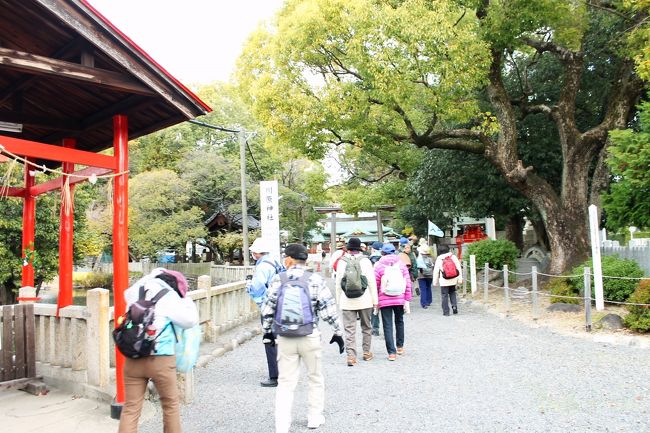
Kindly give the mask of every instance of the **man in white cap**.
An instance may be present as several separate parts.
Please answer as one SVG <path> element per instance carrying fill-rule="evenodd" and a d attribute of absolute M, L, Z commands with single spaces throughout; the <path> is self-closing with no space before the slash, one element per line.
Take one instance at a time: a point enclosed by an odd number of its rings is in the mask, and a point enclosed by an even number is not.
<path fill-rule="evenodd" d="M 277 262 L 269 253 L 271 250 L 271 244 L 265 238 L 257 238 L 250 247 L 249 249 L 253 257 L 256 261 L 254 274 L 247 277 L 248 280 L 246 288 L 248 293 L 260 309 L 265 301 L 267 296 L 267 290 L 271 281 L 276 274 L 283 270 L 282 265 Z M 276 387 L 278 383 L 277 349 L 275 346 L 265 345 L 266 356 L 269 374 L 269 379 L 259 383 L 264 387 Z"/>

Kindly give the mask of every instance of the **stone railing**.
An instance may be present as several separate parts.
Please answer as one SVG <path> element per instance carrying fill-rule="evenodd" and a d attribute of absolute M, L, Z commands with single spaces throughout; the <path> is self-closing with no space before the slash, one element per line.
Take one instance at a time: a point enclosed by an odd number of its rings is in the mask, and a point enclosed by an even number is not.
<path fill-rule="evenodd" d="M 35 329 L 36 371 L 47 383 L 89 396 L 103 399 L 112 394 L 112 373 L 110 367 L 110 349 L 112 340 L 110 334 L 111 318 L 114 310 L 109 305 L 109 291 L 104 289 L 94 289 L 87 292 L 87 306 L 69 306 L 61 309 L 57 318 L 56 313 L 57 306 L 52 304 L 35 304 Z"/>
<path fill-rule="evenodd" d="M 247 275 L 252 274 L 254 270 L 254 266 L 247 266 L 249 267 L 239 266 L 211 265 L 210 272 L 211 281 L 216 285 L 245 280 Z"/>
<path fill-rule="evenodd" d="M 113 327 L 113 308 L 109 306 L 109 291 L 105 289 L 94 289 L 87 292 L 87 306 L 71 306 L 60 309 L 59 317 L 56 316 L 56 305 L 48 304 L 35 304 L 36 371 L 47 383 L 87 396 L 108 401 L 114 396 L 114 380 L 115 352 L 111 334 Z M 220 334 L 259 316 L 259 311 L 246 292 L 244 281 L 237 282 L 211 287 L 210 276 L 204 275 L 198 278 L 199 289 L 187 293 L 197 306 L 204 342 L 214 342 Z M 33 293 L 29 293 L 28 288 L 22 288 L 20 296 L 33 297 Z"/>

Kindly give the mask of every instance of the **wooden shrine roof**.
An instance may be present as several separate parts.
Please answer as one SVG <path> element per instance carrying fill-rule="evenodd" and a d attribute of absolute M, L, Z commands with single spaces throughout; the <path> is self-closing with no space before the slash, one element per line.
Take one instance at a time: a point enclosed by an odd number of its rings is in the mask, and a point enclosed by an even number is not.
<path fill-rule="evenodd" d="M 164 69 L 98 12 L 85 0 L 0 0 L 0 121 L 23 124 L 22 133 L 0 131 L 0 135 L 4 135 L 51 144 L 60 144 L 62 138 L 77 138 L 77 149 L 97 152 L 112 146 L 113 132 L 112 117 L 117 114 L 128 115 L 129 139 L 138 137 L 209 112 L 210 108 Z"/>

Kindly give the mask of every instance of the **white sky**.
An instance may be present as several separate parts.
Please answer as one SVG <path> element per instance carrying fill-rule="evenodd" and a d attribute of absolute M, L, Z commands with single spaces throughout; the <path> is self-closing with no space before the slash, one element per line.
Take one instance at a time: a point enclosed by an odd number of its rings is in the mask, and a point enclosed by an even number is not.
<path fill-rule="evenodd" d="M 226 82 L 234 71 L 235 63 L 249 34 L 255 30 L 260 21 L 270 20 L 283 4 L 282 0 L 89 0 L 94 7 L 173 75 L 185 84 L 200 83 L 208 83 L 217 80 Z"/>

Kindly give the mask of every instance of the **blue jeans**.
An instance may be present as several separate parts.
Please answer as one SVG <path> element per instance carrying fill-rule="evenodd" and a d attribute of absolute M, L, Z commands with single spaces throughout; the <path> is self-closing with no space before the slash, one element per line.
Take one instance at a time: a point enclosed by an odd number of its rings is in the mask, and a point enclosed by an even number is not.
<path fill-rule="evenodd" d="M 419 278 L 418 282 L 420 290 L 420 303 L 422 307 L 430 306 L 432 302 L 432 278 Z"/>
<path fill-rule="evenodd" d="M 389 306 L 381 308 L 380 310 L 382 318 L 384 335 L 386 346 L 388 354 L 396 354 L 396 347 L 393 335 L 393 322 L 395 323 L 396 337 L 396 341 L 397 347 L 403 347 L 404 343 L 404 308 L 401 304 L 394 306 Z"/>

